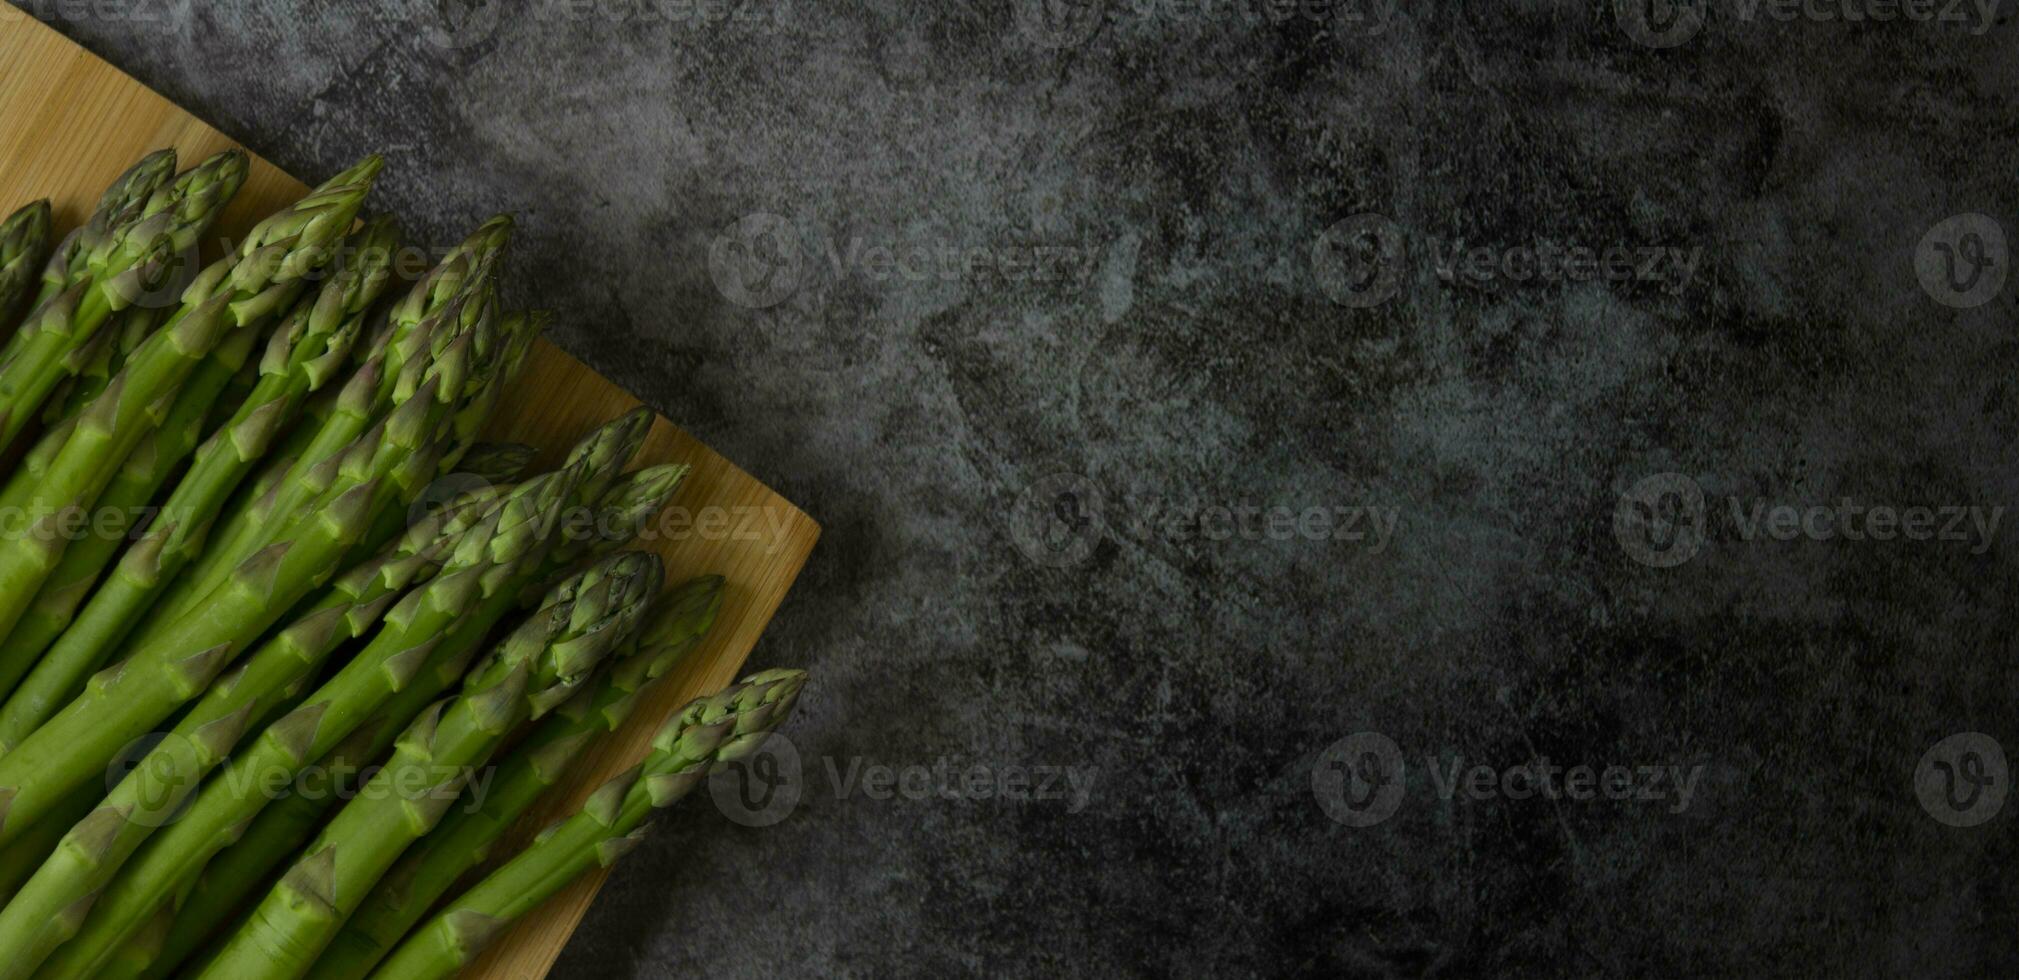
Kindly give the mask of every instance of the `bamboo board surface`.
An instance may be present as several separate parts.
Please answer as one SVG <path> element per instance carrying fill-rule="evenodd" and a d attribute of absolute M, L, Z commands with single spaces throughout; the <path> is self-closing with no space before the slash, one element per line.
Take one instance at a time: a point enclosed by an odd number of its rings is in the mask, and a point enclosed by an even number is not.
<path fill-rule="evenodd" d="M 710 572 L 726 576 L 727 588 L 721 615 L 706 642 L 618 734 L 594 748 L 559 794 L 527 817 L 513 839 L 575 807 L 598 785 L 643 758 L 651 732 L 682 703 L 734 681 L 757 638 L 780 604 L 819 536 L 820 527 L 797 508 L 661 417 L 641 453 L 640 465 L 683 461 L 694 468 L 648 546 L 665 557 L 669 584 Z M 236 143 L 54 31 L 0 1 L 0 216 L 35 198 L 51 198 L 60 234 L 80 223 L 106 184 L 142 155 L 157 148 L 175 147 L 185 167 Z M 544 340 L 491 423 L 488 438 L 528 443 L 543 451 L 538 466 L 553 466 L 579 434 L 638 405 L 638 401 Z M 557 896 L 501 939 L 467 975 L 488 978 L 543 978 L 591 902 L 605 875 L 597 873 Z M 211 238 L 236 241 L 260 218 L 300 196 L 306 186 L 254 155 L 250 177 L 217 226 Z M 492 207 L 509 211 L 512 201 L 498 201 Z"/>

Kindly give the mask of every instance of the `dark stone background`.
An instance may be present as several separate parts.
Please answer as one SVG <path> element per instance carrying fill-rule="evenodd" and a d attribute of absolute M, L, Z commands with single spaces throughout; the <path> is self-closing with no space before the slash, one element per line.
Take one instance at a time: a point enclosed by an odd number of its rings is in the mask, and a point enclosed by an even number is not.
<path fill-rule="evenodd" d="M 554 339 L 810 510 L 828 533 L 752 663 L 810 667 L 816 680 L 789 735 L 805 765 L 798 812 L 758 829 L 691 802 L 621 868 L 562 959 L 557 976 L 1025 975 L 2013 976 L 2019 969 L 2014 803 L 1982 827 L 1953 827 L 1916 800 L 1916 769 L 1938 740 L 1974 730 L 2019 750 L 2010 602 L 2019 574 L 2013 533 L 1973 542 L 1745 539 L 1726 502 L 2002 508 L 2019 505 L 2019 347 L 2013 283 L 1970 310 L 1945 306 L 1916 281 L 1917 242 L 1947 216 L 1980 211 L 2019 233 L 2019 26 L 2008 8 L 1980 35 L 1945 24 L 1741 21 L 1726 3 L 1678 47 L 1643 45 L 1608 3 L 1413 3 L 1372 34 L 1357 5 L 1274 21 L 1259 2 L 1198 6 L 1115 0 L 1086 39 L 1034 30 L 1021 5 L 733 0 L 726 22 L 677 4 L 580 15 L 554 0 L 481 12 L 298 3 L 78 6 L 49 1 L 30 10 L 301 176 L 317 179 L 371 149 L 391 157 L 379 203 L 437 242 L 501 208 L 520 215 L 516 298 L 561 310 Z M 1427 759 L 1704 767 L 1693 803 L 1440 798 Z M 1702 248 L 1689 283 L 1443 283 L 1434 254 L 1458 239 L 1502 248 L 1543 243 Z M 826 766 L 1096 766 L 1089 802 L 840 797 Z M 1394 507 L 1401 523 L 1389 545 L 1248 535 L 1214 541 L 1167 515 L 1246 505 Z M 1667 471 L 1684 474 L 1710 500 L 1706 544 L 1676 568 L 1637 563 L 1614 528 L 1623 493 Z M 1321 804 L 1326 746 L 1362 730 L 1386 733 L 1408 761 L 1400 811 L 1370 828 L 1333 821 Z M 1394 299 L 1366 309 L 1330 302 L 1314 246 L 1335 220 L 1385 214 L 1407 244 Z M 711 242 L 751 213 L 779 214 L 798 235 L 796 291 L 762 310 L 733 304 L 710 266 Z M 902 249 L 1068 247 L 1089 261 L 1051 278 L 932 272 L 915 282 L 829 259 L 856 241 Z M 1094 543 L 1077 563 L 1045 547 Z"/>

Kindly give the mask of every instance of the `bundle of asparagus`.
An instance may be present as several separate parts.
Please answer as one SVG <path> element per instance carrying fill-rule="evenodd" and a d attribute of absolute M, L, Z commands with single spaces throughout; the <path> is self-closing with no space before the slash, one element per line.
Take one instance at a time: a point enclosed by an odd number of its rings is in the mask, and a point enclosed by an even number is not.
<path fill-rule="evenodd" d="M 775 671 L 690 706 L 666 728 L 642 769 L 599 792 L 586 809 L 459 896 L 456 890 L 513 825 L 703 639 L 722 604 L 723 580 L 707 576 L 663 591 L 660 560 L 626 547 L 680 486 L 685 466 L 631 467 L 653 417 L 641 409 L 590 431 L 556 470 L 527 476 L 532 448 L 476 441 L 549 316 L 504 308 L 498 291 L 511 220 L 490 219 L 407 289 L 391 290 L 399 232 L 388 219 L 361 215 L 383 161 L 368 157 L 261 223 L 223 258 L 201 267 L 201 239 L 247 176 L 247 158 L 225 152 L 181 174 L 170 150 L 147 156 L 108 188 L 84 224 L 55 242 L 49 202 L 33 202 L 0 222 L 0 507 L 0 904 L 0 977 L 353 977 L 452 973 L 489 937 L 584 869 L 619 854 L 652 807 L 672 802 L 710 767 L 745 754 L 790 711 L 803 677 Z"/>

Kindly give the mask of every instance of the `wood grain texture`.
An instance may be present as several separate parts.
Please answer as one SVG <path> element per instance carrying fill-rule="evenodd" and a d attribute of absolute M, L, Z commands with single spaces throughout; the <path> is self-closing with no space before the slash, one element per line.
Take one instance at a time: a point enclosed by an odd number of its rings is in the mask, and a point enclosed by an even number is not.
<path fill-rule="evenodd" d="M 669 583 L 712 572 L 727 577 L 722 615 L 705 644 L 617 736 L 597 746 L 559 793 L 528 816 L 515 838 L 577 806 L 596 786 L 643 758 L 651 732 L 683 702 L 731 683 L 802 567 L 821 531 L 816 523 L 788 502 L 661 417 L 648 437 L 639 465 L 684 461 L 694 470 L 645 545 L 665 557 Z M 0 2 L 0 215 L 34 198 L 50 197 L 62 232 L 80 223 L 105 185 L 142 154 L 168 145 L 177 148 L 186 166 L 236 143 L 15 8 Z M 639 403 L 570 356 L 543 341 L 490 425 L 489 437 L 539 446 L 542 466 L 556 463 L 577 436 Z M 594 875 L 551 901 L 505 936 L 471 972 L 472 977 L 542 978 L 592 901 L 604 875 Z M 250 179 L 217 225 L 214 240 L 237 240 L 257 221 L 304 192 L 305 186 L 254 155 Z"/>

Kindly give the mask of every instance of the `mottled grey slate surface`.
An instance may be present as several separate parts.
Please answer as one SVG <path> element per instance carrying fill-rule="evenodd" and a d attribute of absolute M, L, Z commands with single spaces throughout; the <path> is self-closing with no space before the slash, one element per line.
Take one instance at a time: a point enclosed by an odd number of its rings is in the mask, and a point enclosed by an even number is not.
<path fill-rule="evenodd" d="M 944 4 L 760 0 L 346 11 L 333 4 L 108 4 L 29 9 L 298 174 L 317 178 L 371 149 L 391 157 L 380 203 L 438 242 L 500 208 L 522 217 L 516 298 L 561 310 L 554 339 L 816 514 L 828 534 L 753 662 L 811 667 L 817 679 L 790 731 L 796 810 L 762 829 L 733 793 L 688 805 L 620 869 L 562 960 L 557 976 L 1023 975 L 2012 975 L 2019 970 L 2019 863 L 2001 747 L 2019 749 L 2011 606 L 2019 559 L 2006 509 L 2019 502 L 2019 318 L 1996 231 L 2019 232 L 2019 26 L 2003 2 L 1990 23 L 1843 22 L 1839 2 L 1784 23 L 1721 3 L 1702 24 L 1606 3 L 1429 3 L 1371 22 L 1365 4 L 1180 3 Z M 1519 796 L 1548 759 L 1555 798 Z M 1533 248 L 1571 250 L 1534 275 Z"/>

